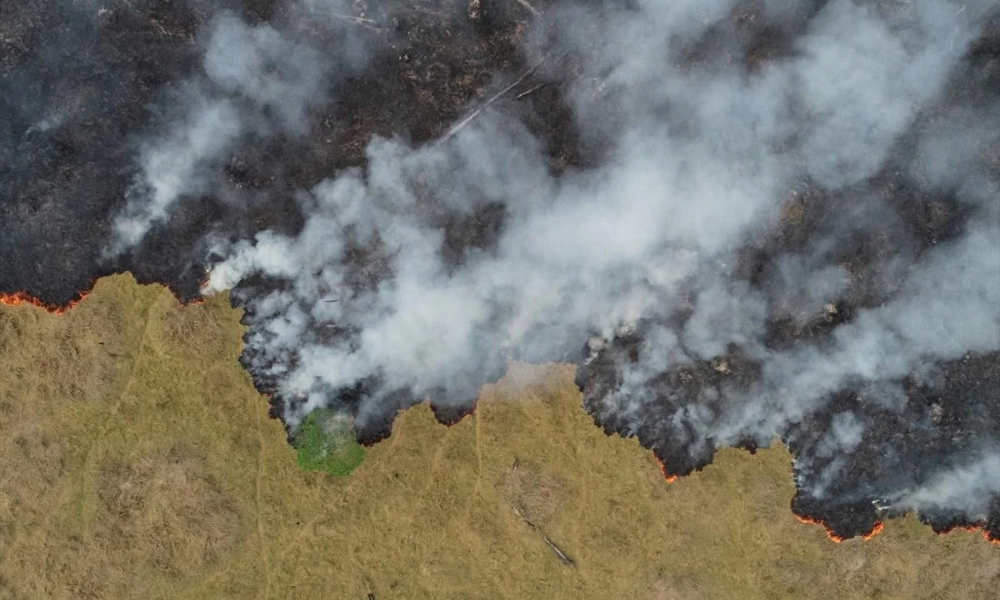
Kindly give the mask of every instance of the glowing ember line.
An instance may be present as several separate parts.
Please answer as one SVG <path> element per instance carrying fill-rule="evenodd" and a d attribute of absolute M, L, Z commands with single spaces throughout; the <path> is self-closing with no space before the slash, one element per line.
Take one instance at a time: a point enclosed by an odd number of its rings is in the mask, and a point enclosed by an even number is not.
<path fill-rule="evenodd" d="M 15 307 L 24 305 L 28 305 L 43 309 L 55 315 L 62 315 L 73 308 L 89 294 L 89 290 L 80 294 L 78 298 L 62 306 L 49 304 L 42 301 L 24 292 L 17 292 L 12 294 L 4 293 L 0 293 L 0 305 Z"/>
<path fill-rule="evenodd" d="M 836 543 L 841 543 L 849 539 L 838 535 L 824 522 L 813 517 L 805 516 L 793 512 L 793 516 L 801 523 L 812 525 L 819 525 L 823 527 L 826 534 L 830 539 Z M 877 521 L 870 532 L 861 535 L 862 541 L 869 541 L 884 531 L 885 527 L 883 522 Z"/>
<path fill-rule="evenodd" d="M 812 517 L 804 516 L 792 512 L 795 519 L 804 524 L 822 526 L 827 536 L 836 543 L 841 543 L 845 541 L 845 538 L 839 536 L 835 533 L 832 530 L 827 524 L 820 520 Z"/>
<path fill-rule="evenodd" d="M 15 307 L 28 305 L 42 309 L 54 315 L 63 315 L 74 308 L 91 294 L 93 287 L 78 293 L 76 298 L 63 305 L 47 303 L 23 291 L 11 293 L 0 292 L 0 305 L 4 306 Z M 168 288 L 181 306 L 204 305 L 205 298 L 195 298 L 184 302 L 178 293 Z"/>
<path fill-rule="evenodd" d="M 959 525 L 953 526 L 938 532 L 938 535 L 947 535 L 957 530 L 965 531 L 971 533 L 980 533 L 984 540 L 995 545 L 1000 546 L 1000 538 L 994 538 L 986 528 L 986 523 L 978 523 L 971 525 Z"/>
<path fill-rule="evenodd" d="M 675 474 L 670 474 L 667 469 L 665 462 L 658 457 L 654 453 L 654 457 L 659 466 L 661 472 L 664 478 L 667 483 L 673 483 L 678 480 L 678 476 Z"/>
<path fill-rule="evenodd" d="M 877 521 L 871 532 L 862 535 L 862 539 L 865 541 L 869 541 L 884 531 L 885 527 L 881 521 Z"/>

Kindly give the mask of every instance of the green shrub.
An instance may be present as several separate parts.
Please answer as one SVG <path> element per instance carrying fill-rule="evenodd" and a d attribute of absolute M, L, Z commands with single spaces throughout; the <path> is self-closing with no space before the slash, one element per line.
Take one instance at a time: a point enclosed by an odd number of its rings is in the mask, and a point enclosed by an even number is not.
<path fill-rule="evenodd" d="M 345 476 L 349 474 L 363 462 L 365 454 L 363 449 L 357 441 L 353 428 L 349 421 L 326 409 L 317 409 L 310 413 L 299 426 L 295 434 L 295 445 L 297 449 L 299 465 L 306 471 L 321 471 L 338 476 Z"/>

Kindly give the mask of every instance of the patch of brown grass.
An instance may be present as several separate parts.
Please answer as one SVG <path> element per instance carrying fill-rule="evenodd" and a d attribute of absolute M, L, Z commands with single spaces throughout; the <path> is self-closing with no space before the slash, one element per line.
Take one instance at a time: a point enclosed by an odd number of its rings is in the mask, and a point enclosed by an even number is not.
<path fill-rule="evenodd" d="M 215 565 L 233 549 L 243 530 L 240 516 L 233 501 L 208 470 L 203 459 L 187 449 L 174 448 L 126 463 L 103 465 L 97 491 L 101 506 L 97 525 L 101 530 L 98 535 L 101 545 L 109 554 L 125 553 L 115 561 L 127 561 L 130 557 L 148 563 L 149 568 L 181 577 Z"/>
<path fill-rule="evenodd" d="M 796 522 L 788 507 L 793 490 L 788 450 L 779 446 L 750 455 L 739 450 L 720 450 L 712 466 L 670 485 L 663 481 L 655 460 L 633 440 L 606 437 L 581 408 L 570 367 L 516 365 L 507 379 L 483 389 L 477 411 L 449 429 L 437 423 L 426 405 L 400 414 L 392 437 L 368 451 L 365 463 L 345 480 L 300 471 L 281 424 L 267 418 L 267 405 L 237 361 L 242 329 L 225 296 L 182 309 L 165 289 L 118 276 L 99 281 L 92 294 L 62 317 L 27 305 L 0 309 L 0 600 L 104 598 L 221 599 L 272 598 L 485 599 L 495 600 L 640 598 L 645 600 L 884 599 L 987 599 L 1000 587 L 1000 548 L 967 531 L 939 537 L 911 517 L 892 522 L 871 542 L 830 543 L 821 528 Z M 560 562 L 545 536 L 573 558 L 574 568 Z M 527 526 L 512 508 L 515 504 L 536 527 Z"/>
<path fill-rule="evenodd" d="M 559 477 L 546 471 L 543 467 L 533 463 L 522 463 L 516 458 L 510 472 L 502 478 L 502 491 L 507 500 L 521 511 L 527 520 L 539 526 L 543 526 L 550 522 L 563 505 L 570 493 L 569 485 Z"/>

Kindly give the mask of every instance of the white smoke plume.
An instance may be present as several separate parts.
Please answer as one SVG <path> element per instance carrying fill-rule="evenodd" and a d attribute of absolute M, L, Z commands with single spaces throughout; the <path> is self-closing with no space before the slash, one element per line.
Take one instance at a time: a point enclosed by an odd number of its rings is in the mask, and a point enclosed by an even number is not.
<path fill-rule="evenodd" d="M 943 510 L 952 513 L 957 512 L 973 522 L 981 522 L 989 516 L 989 499 L 1000 495 L 1000 453 L 993 451 L 984 453 L 973 461 L 949 470 L 941 470 L 925 485 L 902 493 L 891 499 L 893 504 L 910 509 L 930 512 Z"/>
<path fill-rule="evenodd" d="M 342 390 L 365 387 L 358 421 L 428 397 L 439 404 L 470 403 L 481 386 L 502 373 L 508 360 L 577 360 L 588 342 L 593 355 L 637 331 L 642 340 L 635 359 L 620 362 L 618 386 L 600 399 L 599 414 L 611 415 L 624 435 L 652 427 L 688 442 L 693 452 L 750 438 L 765 441 L 825 409 L 834 393 L 852 388 L 892 413 L 907 403 L 896 381 L 937 362 L 1000 350 L 1000 200 L 989 149 L 997 144 L 998 107 L 945 102 L 946 88 L 996 6 L 994 2 L 863 3 L 833 0 L 816 9 L 809 3 L 766 1 L 759 13 L 792 41 L 749 73 L 740 22 L 741 5 L 729 0 L 640 0 L 629 7 L 556 5 L 537 23 L 527 52 L 572 55 L 581 65 L 567 92 L 583 142 L 602 148 L 600 166 L 553 173 L 541 142 L 502 110 L 489 110 L 443 143 L 414 146 L 400 139 L 373 138 L 364 167 L 339 172 L 297 198 L 306 223 L 295 236 L 266 231 L 249 240 L 216 239 L 206 294 L 230 289 L 249 309 L 248 359 L 255 374 L 273 381 L 291 426 L 316 406 L 338 405 Z M 271 29 L 222 19 L 214 27 L 204 68 L 213 93 L 201 109 L 142 155 L 144 189 L 117 222 L 121 244 L 133 244 L 185 194 L 197 192 L 210 168 L 246 128 L 258 128 L 263 107 L 275 114 L 267 127 L 303 132 L 306 111 L 322 94 L 323 59 Z M 894 168 L 920 189 L 948 191 L 970 216 L 960 234 L 923 250 L 908 242 L 897 209 L 868 180 Z M 710 360 L 722 373 L 732 347 L 759 366 L 759 378 L 748 387 L 706 386 L 696 400 L 659 417 L 649 408 L 662 401 L 657 383 L 667 371 Z M 806 245 L 779 253 L 762 284 L 741 274 L 741 251 L 780 231 L 797 192 L 814 190 L 826 218 Z M 969 498 L 997 492 L 968 473 L 992 473 L 995 458 L 949 473 L 898 501 L 908 506 L 947 506 L 978 515 Z M 885 293 L 876 305 L 862 306 L 825 336 L 776 347 L 767 338 L 771 321 L 786 318 L 799 327 L 833 315 L 837 304 L 866 281 Z M 818 447 L 820 458 L 863 450 L 868 428 L 861 416 L 842 412 Z M 882 231 L 899 244 L 861 273 L 838 257 L 856 233 Z M 457 244 L 448 236 L 454 224 L 491 222 L 497 222 L 478 244 Z M 916 158 L 897 166 L 894 151 L 913 147 Z M 698 49 L 704 38 L 717 42 L 710 54 Z M 822 495 L 827 481 L 816 481 L 814 495 Z M 270 62 L 293 66 L 272 73 Z"/>
<path fill-rule="evenodd" d="M 191 112 L 167 134 L 166 138 L 144 147 L 140 151 L 141 179 L 137 181 L 125 210 L 114 222 L 114 241 L 110 252 L 118 253 L 139 243 L 152 226 L 167 219 L 172 206 L 185 194 L 195 194 L 206 191 L 207 182 L 224 152 L 230 148 L 244 127 L 238 112 L 229 100 L 213 100 L 206 98 L 196 90 L 192 90 L 186 103 Z"/>
<path fill-rule="evenodd" d="M 365 59 L 357 41 L 347 36 L 337 44 L 338 57 L 328 56 L 302 39 L 295 31 L 279 31 L 269 24 L 249 25 L 233 14 L 221 13 L 212 21 L 205 42 L 205 55 L 201 71 L 168 100 L 174 112 L 168 115 L 161 133 L 143 142 L 139 150 L 139 171 L 123 211 L 114 219 L 113 238 L 105 254 L 117 255 L 137 245 L 154 226 L 167 220 L 174 205 L 184 197 L 209 192 L 213 185 L 213 174 L 244 134 L 252 133 L 265 138 L 276 134 L 301 135 L 308 131 L 308 110 L 325 99 L 325 88 L 336 74 L 344 71 L 346 65 L 356 66 Z M 291 9 L 322 24 L 330 19 L 321 16 L 344 8 L 344 2 L 337 0 L 311 0 Z"/>

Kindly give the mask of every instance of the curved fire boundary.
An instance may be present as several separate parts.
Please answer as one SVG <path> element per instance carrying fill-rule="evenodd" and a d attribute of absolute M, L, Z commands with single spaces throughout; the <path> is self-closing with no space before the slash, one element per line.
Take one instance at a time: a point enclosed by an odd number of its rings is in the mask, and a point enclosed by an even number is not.
<path fill-rule="evenodd" d="M 90 287 L 78 293 L 77 297 L 64 305 L 57 305 L 44 302 L 24 292 L 0 293 L 0 305 L 14 307 L 28 305 L 42 309 L 54 315 L 64 315 L 88 297 L 93 289 L 94 281 Z M 440 406 L 428 402 L 436 420 L 447 427 L 455 426 L 467 417 L 474 414 L 478 406 L 478 397 L 470 407 L 452 407 Z M 928 524 L 937 535 L 947 535 L 954 531 L 980 532 L 984 540 L 1000 547 L 1000 537 L 994 537 L 988 529 L 985 521 L 967 523 L 956 523 L 938 529 Z M 836 543 L 841 543 L 851 538 L 842 537 L 833 532 L 829 525 L 820 519 L 795 512 L 792 504 L 790 510 L 795 519 L 804 524 L 822 526 L 828 538 Z M 670 472 L 664 460 L 653 452 L 652 454 L 666 483 L 673 484 L 679 480 L 679 475 Z M 860 536 L 863 541 L 870 541 L 885 530 L 884 521 L 876 521 L 872 529 Z M 181 306 L 200 305 L 205 300 L 198 298 L 185 302 L 181 296 L 166 285 Z M 280 419 L 273 410 L 274 405 L 269 394 L 261 394 L 267 397 L 272 409 L 269 413 L 272 417 Z M 380 438 L 361 442 L 365 446 L 372 446 L 386 438 Z M 756 452 L 751 448 L 743 448 L 752 454 Z"/>

